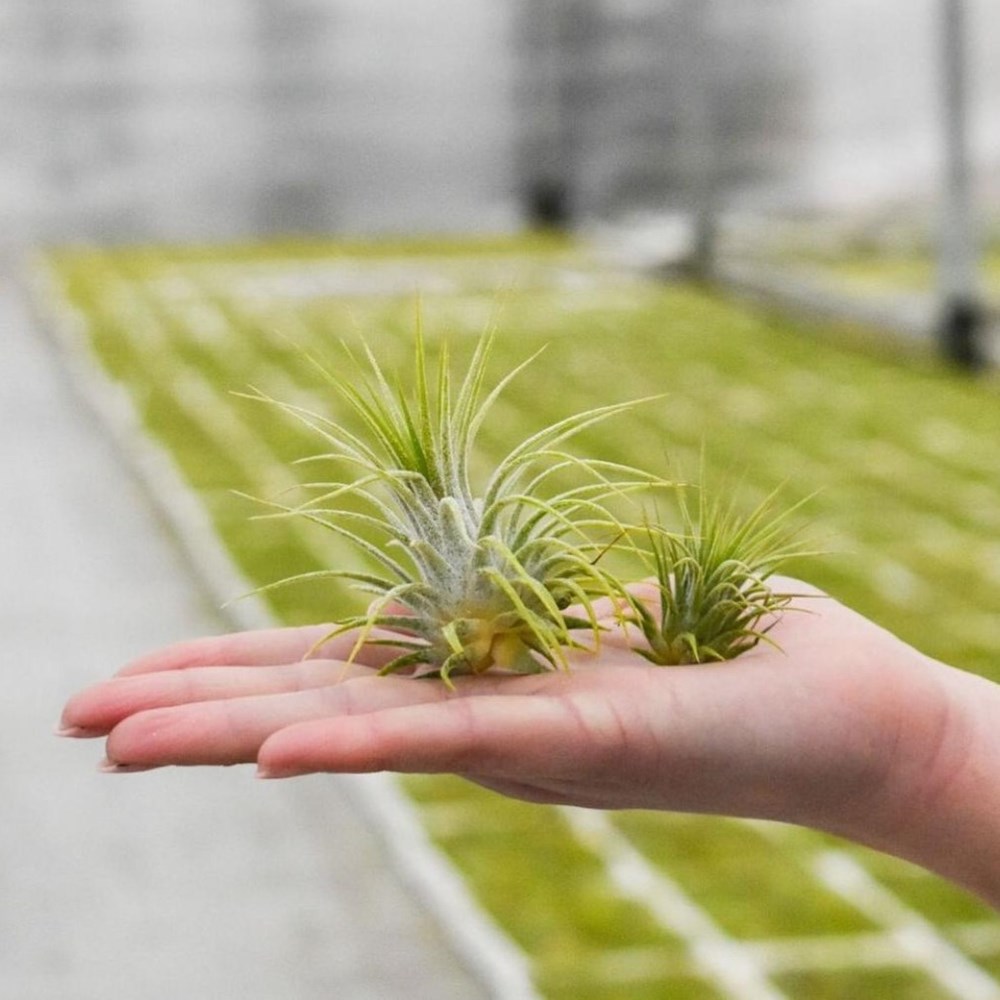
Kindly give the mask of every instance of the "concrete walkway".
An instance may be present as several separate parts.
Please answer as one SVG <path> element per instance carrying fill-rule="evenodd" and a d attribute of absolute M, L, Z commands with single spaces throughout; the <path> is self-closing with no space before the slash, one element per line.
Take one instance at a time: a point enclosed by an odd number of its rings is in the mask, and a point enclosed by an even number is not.
<path fill-rule="evenodd" d="M 140 491 L 35 330 L 12 282 L 0 273 L 0 451 L 3 457 L 0 497 L 0 635 L 4 688 L 0 708 L 0 997 L 30 1000 L 238 1000 L 369 1000 L 474 1000 L 487 992 L 461 965 L 435 922 L 401 883 L 372 828 L 362 819 L 346 786 L 335 779 L 313 778 L 285 783 L 257 783 L 249 771 L 173 770 L 133 776 L 97 774 L 101 745 L 55 738 L 52 734 L 64 698 L 143 651 L 179 638 L 222 630 Z"/>

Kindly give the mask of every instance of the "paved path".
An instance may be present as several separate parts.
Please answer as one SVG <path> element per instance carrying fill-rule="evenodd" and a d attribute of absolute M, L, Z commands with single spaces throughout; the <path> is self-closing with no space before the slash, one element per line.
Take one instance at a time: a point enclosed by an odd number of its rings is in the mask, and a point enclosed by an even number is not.
<path fill-rule="evenodd" d="M 260 784 L 249 773 L 189 769 L 131 776 L 98 775 L 99 744 L 57 739 L 51 734 L 64 697 L 145 649 L 185 636 L 223 628 L 181 564 L 174 547 L 31 324 L 11 283 L 0 274 L 0 484 L 0 638 L 4 687 L 0 707 L 0 997 L 21 1000 L 228 1000 L 343 998 L 347 1000 L 474 1000 L 486 994 L 455 959 L 436 925 L 406 891 L 343 786 L 331 778 Z"/>

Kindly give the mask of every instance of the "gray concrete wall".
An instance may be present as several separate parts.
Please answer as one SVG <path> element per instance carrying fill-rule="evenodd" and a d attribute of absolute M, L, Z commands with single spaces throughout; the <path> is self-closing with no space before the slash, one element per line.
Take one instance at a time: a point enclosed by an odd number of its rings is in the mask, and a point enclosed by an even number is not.
<path fill-rule="evenodd" d="M 0 0 L 0 239 L 222 239 L 262 233 L 494 229 L 513 228 L 518 222 L 512 180 L 514 128 L 506 39 L 509 5 L 463 0 L 292 2 L 276 5 L 256 0 L 217 0 L 210 5 L 151 0 L 80 5 L 70 0 Z"/>
<path fill-rule="evenodd" d="M 574 174 L 587 212 L 616 213 L 684 202 L 692 158 L 691 46 L 684 27 L 691 10 L 705 19 L 711 44 L 695 62 L 713 92 L 713 168 L 726 185 L 726 201 L 843 208 L 932 191 L 940 166 L 935 29 L 941 0 L 697 0 L 287 0 L 215 0 L 210 4 L 164 0 L 0 0 L 0 241 L 91 239 L 226 239 L 273 233 L 498 230 L 518 227 L 525 180 L 553 162 Z M 1000 10 L 993 0 L 968 0 L 972 23 L 974 125 L 979 167 L 1000 177 Z M 553 47 L 544 37 L 561 20 L 566 31 Z M 545 86 L 563 89 L 555 102 Z"/>

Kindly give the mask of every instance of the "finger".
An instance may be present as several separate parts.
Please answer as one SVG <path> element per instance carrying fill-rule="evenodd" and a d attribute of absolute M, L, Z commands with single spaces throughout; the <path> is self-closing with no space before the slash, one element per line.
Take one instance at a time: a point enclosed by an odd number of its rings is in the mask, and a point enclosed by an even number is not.
<path fill-rule="evenodd" d="M 276 733 L 262 745 L 257 763 L 262 777 L 281 777 L 320 771 L 357 773 L 379 771 L 470 774 L 521 779 L 540 773 L 570 772 L 582 763 L 582 757 L 621 742 L 621 727 L 600 700 L 574 705 L 567 699 L 536 694 L 531 696 L 498 694 L 475 697 L 459 697 L 430 704 L 410 705 L 370 713 L 302 723 Z"/>
<path fill-rule="evenodd" d="M 352 630 L 324 641 L 337 626 L 322 624 L 318 625 L 246 631 L 180 642 L 142 656 L 119 670 L 116 676 L 128 676 L 153 672 L 177 670 L 200 666 L 257 666 L 290 663 L 307 657 L 346 660 L 356 653 L 354 660 L 369 666 L 382 666 L 399 653 L 398 649 L 368 644 L 356 650 L 358 633 Z M 387 639 L 392 634 L 381 630 L 372 630 L 371 639 Z"/>
<path fill-rule="evenodd" d="M 107 744 L 107 759 L 112 764 L 131 767 L 153 767 L 174 764 L 235 764 L 254 760 L 261 745 L 272 733 L 304 721 L 327 718 L 450 697 L 447 688 L 434 681 L 422 682 L 407 678 L 365 677 L 307 691 L 255 696 L 219 701 L 207 701 L 140 712 L 125 719 L 111 730 Z"/>
<path fill-rule="evenodd" d="M 64 709 L 59 729 L 63 736 L 103 736 L 128 716 L 147 710 L 193 703 L 299 691 L 337 684 L 352 677 L 371 673 L 369 668 L 333 660 L 308 660 L 286 665 L 251 667 L 198 667 L 118 677 L 87 689 L 71 698 Z"/>

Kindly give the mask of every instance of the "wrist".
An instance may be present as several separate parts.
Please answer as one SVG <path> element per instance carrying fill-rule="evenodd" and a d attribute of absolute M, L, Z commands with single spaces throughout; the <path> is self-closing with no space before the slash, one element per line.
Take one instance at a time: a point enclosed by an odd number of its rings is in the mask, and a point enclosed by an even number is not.
<path fill-rule="evenodd" d="M 844 832 L 856 840 L 918 864 L 974 892 L 996 908 L 1000 908 L 1000 696 L 1000 688 L 986 679 L 925 659 L 918 676 L 912 675 L 907 698 L 903 698 L 897 742 L 867 817 L 858 821 L 858 828 Z"/>

